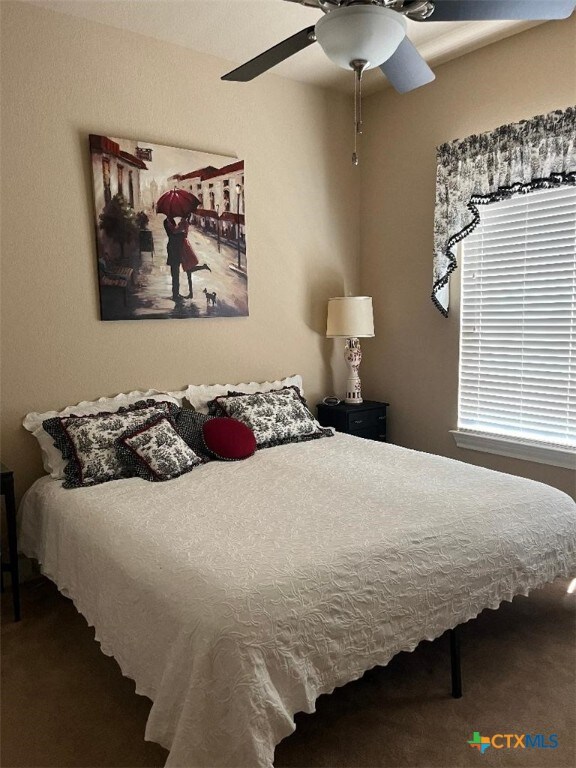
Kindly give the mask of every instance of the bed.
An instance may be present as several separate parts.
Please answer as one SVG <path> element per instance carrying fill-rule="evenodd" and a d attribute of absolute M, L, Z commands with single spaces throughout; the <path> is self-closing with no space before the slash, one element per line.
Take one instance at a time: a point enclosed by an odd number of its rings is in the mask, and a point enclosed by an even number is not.
<path fill-rule="evenodd" d="M 294 713 L 314 711 L 316 697 L 357 678 L 376 665 L 385 665 L 397 652 L 413 650 L 423 639 L 433 639 L 491 607 L 576 570 L 576 504 L 567 495 L 543 484 L 387 444 L 339 434 L 331 438 L 264 449 L 244 462 L 212 462 L 169 482 L 156 484 L 133 478 L 65 491 L 59 481 L 46 477 L 37 481 L 26 494 L 20 509 L 20 547 L 25 554 L 40 561 L 42 570 L 76 606 L 94 628 L 103 652 L 113 656 L 139 692 L 153 700 L 145 736 L 169 749 L 168 766 L 246 766 L 258 768 L 272 767 L 275 745 L 294 730 Z"/>

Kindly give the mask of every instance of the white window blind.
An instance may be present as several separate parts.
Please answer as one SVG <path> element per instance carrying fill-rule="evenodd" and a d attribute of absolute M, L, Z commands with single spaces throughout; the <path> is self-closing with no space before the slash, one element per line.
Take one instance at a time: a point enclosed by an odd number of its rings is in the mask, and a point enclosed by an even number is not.
<path fill-rule="evenodd" d="M 576 448 L 576 186 L 540 191 L 480 207 L 481 223 L 464 242 L 462 265 L 462 299 L 459 403 L 459 429 Z"/>

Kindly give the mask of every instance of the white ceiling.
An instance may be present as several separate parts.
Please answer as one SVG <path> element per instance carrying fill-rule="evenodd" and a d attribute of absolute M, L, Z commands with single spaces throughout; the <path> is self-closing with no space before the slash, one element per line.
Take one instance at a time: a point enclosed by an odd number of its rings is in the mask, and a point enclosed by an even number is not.
<path fill-rule="evenodd" d="M 305 27 L 313 24 L 322 15 L 319 10 L 280 0 L 27 0 L 39 6 L 162 40 L 230 61 L 232 66 L 244 62 Z M 409 21 L 408 36 L 432 66 L 533 26 L 536 22 L 485 22 L 421 23 Z M 302 82 L 346 90 L 354 88 L 352 74 L 338 68 L 327 59 L 318 45 L 313 45 L 273 69 L 274 74 Z M 386 86 L 387 82 L 378 70 L 366 72 L 364 90 L 370 92 Z"/>

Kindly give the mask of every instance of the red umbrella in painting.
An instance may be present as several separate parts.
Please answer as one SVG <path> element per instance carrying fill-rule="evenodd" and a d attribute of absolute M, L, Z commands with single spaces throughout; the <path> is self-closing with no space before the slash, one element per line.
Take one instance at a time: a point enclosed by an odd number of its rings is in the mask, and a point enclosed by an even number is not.
<path fill-rule="evenodd" d="M 199 207 L 200 203 L 199 199 L 191 193 L 185 190 L 176 188 L 163 194 L 158 200 L 156 204 L 156 211 L 165 215 L 171 218 L 178 217 L 185 217 L 192 213 Z"/>

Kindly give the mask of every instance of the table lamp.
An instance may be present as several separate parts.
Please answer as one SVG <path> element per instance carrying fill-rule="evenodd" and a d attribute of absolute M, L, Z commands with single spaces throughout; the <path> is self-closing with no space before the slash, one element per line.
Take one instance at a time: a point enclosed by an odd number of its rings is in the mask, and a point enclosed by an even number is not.
<path fill-rule="evenodd" d="M 326 336 L 330 338 L 346 338 L 345 353 L 345 359 L 349 369 L 345 402 L 351 404 L 359 404 L 363 402 L 361 394 L 361 382 L 358 372 L 362 356 L 359 338 L 374 336 L 372 297 L 359 296 L 357 297 L 337 297 L 329 299 L 328 303 L 327 326 Z"/>

